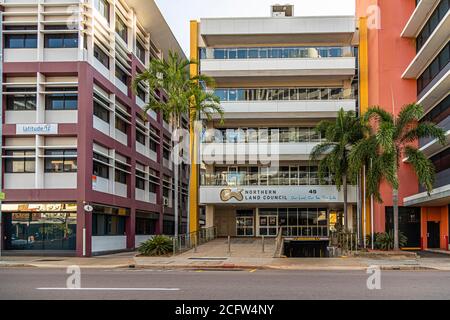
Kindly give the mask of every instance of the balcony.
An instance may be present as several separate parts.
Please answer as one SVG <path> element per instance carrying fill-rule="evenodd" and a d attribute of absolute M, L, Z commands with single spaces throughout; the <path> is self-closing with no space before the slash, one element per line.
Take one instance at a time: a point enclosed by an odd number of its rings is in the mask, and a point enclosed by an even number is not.
<path fill-rule="evenodd" d="M 426 87 L 422 90 L 418 96 L 418 103 L 421 104 L 426 112 L 434 106 L 447 95 L 448 95 L 450 86 L 450 63 L 448 63 L 446 67 L 442 70 L 439 73 Z"/>
<path fill-rule="evenodd" d="M 229 163 L 245 161 L 253 161 L 270 162 L 280 160 L 288 161 L 289 160 L 298 161 L 302 160 L 306 161 L 310 159 L 311 152 L 315 146 L 319 144 L 319 142 L 304 142 L 302 143 L 203 143 L 200 148 L 202 161 L 209 164 L 216 163 Z"/>
<path fill-rule="evenodd" d="M 440 22 L 418 52 L 415 57 L 402 76 L 402 78 L 407 79 L 415 79 L 419 77 L 421 73 L 434 57 L 435 53 L 440 51 L 442 44 L 447 42 L 450 28 L 450 11 L 448 11 L 444 18 Z"/>
<path fill-rule="evenodd" d="M 249 118 L 256 119 L 279 118 L 332 118 L 337 116 L 338 111 L 342 108 L 346 111 L 354 111 L 356 108 L 356 102 L 350 89 L 336 88 L 294 88 L 260 89 L 216 89 L 215 94 L 221 98 L 221 105 L 224 111 L 226 119 L 245 119 Z M 207 115 L 202 115 L 205 120 Z M 213 115 L 218 118 L 220 115 Z"/>
<path fill-rule="evenodd" d="M 402 37 L 415 37 L 420 30 L 428 16 L 435 6 L 440 0 L 421 0 L 416 2 L 416 7 L 414 11 L 401 34 Z"/>
<path fill-rule="evenodd" d="M 330 77 L 334 80 L 339 80 L 352 78 L 355 74 L 356 60 L 350 47 L 286 47 L 282 48 L 247 48 L 215 49 L 211 52 L 207 50 L 203 55 L 205 59 L 201 59 L 200 65 L 201 73 L 219 79 L 224 77 L 225 79 L 239 77 L 245 78 L 252 77 L 262 78 L 271 77 L 315 77 L 326 76 Z M 232 79 L 236 81 L 240 79 Z"/>
<path fill-rule="evenodd" d="M 247 18 L 213 18 L 201 19 L 200 28 L 200 33 L 207 46 L 224 45 L 255 45 L 267 43 L 283 43 L 287 44 L 306 43 L 335 43 L 350 44 L 356 29 L 356 22 L 354 16 L 331 16 L 329 17 L 300 17 L 278 18 L 267 17 Z"/>
<path fill-rule="evenodd" d="M 211 186 L 200 186 L 200 203 L 205 205 L 210 204 L 230 205 L 273 204 L 314 204 L 327 206 L 343 204 L 344 200 L 342 189 L 339 193 L 336 186 L 330 185 L 323 186 L 311 185 L 305 186 L 245 186 L 233 187 Z M 356 203 L 357 199 L 356 186 L 349 186 L 348 195 L 348 203 Z"/>

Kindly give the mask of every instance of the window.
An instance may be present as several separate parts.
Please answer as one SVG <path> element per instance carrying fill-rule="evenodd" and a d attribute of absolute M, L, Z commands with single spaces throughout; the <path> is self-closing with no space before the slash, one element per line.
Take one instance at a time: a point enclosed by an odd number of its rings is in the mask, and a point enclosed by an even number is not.
<path fill-rule="evenodd" d="M 36 110 L 36 94 L 30 92 L 35 92 L 37 88 L 7 88 L 5 92 L 25 92 L 22 94 L 18 94 L 6 95 L 6 110 L 11 111 L 17 111 Z"/>
<path fill-rule="evenodd" d="M 96 44 L 94 46 L 94 57 L 103 65 L 108 69 L 110 68 L 110 60 L 108 55 Z"/>
<path fill-rule="evenodd" d="M 78 95 L 74 93 L 52 93 L 46 95 L 46 110 L 77 110 L 78 102 Z M 70 88 L 47 88 L 47 90 L 51 92 L 58 91 L 64 92 L 65 91 L 75 91 L 78 89 L 68 87 Z"/>
<path fill-rule="evenodd" d="M 138 85 L 136 92 L 137 90 L 137 95 L 144 103 L 146 100 L 146 95 L 147 95 L 144 89 L 143 89 L 139 86 Z"/>
<path fill-rule="evenodd" d="M 44 39 L 44 47 L 47 48 L 78 48 L 78 34 L 76 33 L 65 33 L 61 34 L 45 34 Z"/>
<path fill-rule="evenodd" d="M 116 161 L 115 164 L 116 168 L 115 173 L 115 181 L 120 183 L 125 184 L 127 183 L 127 177 L 129 169 L 129 168 L 126 164 L 119 162 Z"/>
<path fill-rule="evenodd" d="M 115 215 L 99 214 L 94 212 L 92 216 L 92 234 L 95 236 L 114 236 L 118 235 L 120 236 L 125 234 L 125 225 L 126 217 L 122 216 Z"/>
<path fill-rule="evenodd" d="M 94 0 L 94 3 L 95 7 L 100 14 L 109 22 L 110 20 L 110 5 L 108 1 L 109 0 Z"/>
<path fill-rule="evenodd" d="M 418 53 L 429 38 L 433 33 L 439 24 L 444 18 L 449 10 L 450 4 L 450 0 L 442 0 L 436 8 L 420 32 L 416 39 L 416 50 Z"/>
<path fill-rule="evenodd" d="M 5 167 L 5 173 L 35 173 L 35 151 L 31 150 L 6 150 Z"/>
<path fill-rule="evenodd" d="M 98 102 L 94 100 L 94 115 L 105 122 L 110 123 L 109 114 L 109 110 L 107 109 L 102 105 Z"/>
<path fill-rule="evenodd" d="M 145 177 L 145 173 L 140 171 L 136 170 L 136 181 L 135 186 L 136 188 L 141 190 L 145 190 L 145 181 L 146 183 Z"/>
<path fill-rule="evenodd" d="M 127 85 L 128 81 L 128 74 L 119 67 L 116 64 L 115 73 L 116 78 L 120 80 L 123 84 Z"/>
<path fill-rule="evenodd" d="M 447 148 L 447 149 L 439 153 L 431 158 L 430 159 L 433 163 L 435 167 L 436 173 L 438 173 L 446 170 L 450 168 L 450 148 Z"/>
<path fill-rule="evenodd" d="M 127 173 L 123 171 L 115 169 L 115 182 L 121 183 L 122 184 L 126 184 L 127 182 Z"/>
<path fill-rule="evenodd" d="M 158 222 L 158 219 L 144 218 L 138 218 L 137 216 L 136 221 L 136 235 L 154 235 L 156 232 L 156 226 Z M 158 215 L 156 214 L 151 214 L 154 215 Z"/>
<path fill-rule="evenodd" d="M 124 21 L 117 15 L 116 16 L 116 26 L 115 26 L 117 34 L 127 43 L 128 41 L 128 29 Z"/>
<path fill-rule="evenodd" d="M 450 41 L 441 51 L 438 55 L 431 63 L 427 69 L 421 74 L 417 81 L 417 85 L 418 95 L 422 94 L 421 93 L 448 64 L 450 60 Z"/>
<path fill-rule="evenodd" d="M 146 144 L 146 135 L 141 131 L 142 130 L 136 129 L 136 141 L 145 146 Z"/>
<path fill-rule="evenodd" d="M 109 158 L 94 152 L 93 157 L 94 161 L 93 164 L 93 175 L 96 176 L 107 179 L 109 179 Z"/>
<path fill-rule="evenodd" d="M 136 55 L 141 62 L 144 63 L 145 63 L 145 57 L 146 51 L 144 45 L 140 44 L 142 43 L 138 41 L 136 41 Z"/>
<path fill-rule="evenodd" d="M 5 34 L 5 48 L 8 49 L 36 48 L 37 48 L 37 34 L 23 33 L 25 34 L 19 34 L 13 33 L 15 34 Z M 18 31 L 22 31 L 37 30 L 37 25 L 27 25 L 25 26 L 5 26 L 5 30 Z"/>
<path fill-rule="evenodd" d="M 127 130 L 128 124 L 123 120 L 117 116 L 116 117 L 115 122 L 115 126 L 117 130 L 121 131 L 122 133 L 127 134 Z"/>
<path fill-rule="evenodd" d="M 46 150 L 45 153 L 46 158 L 45 159 L 45 172 L 53 173 L 72 172 L 77 172 L 77 150 Z"/>

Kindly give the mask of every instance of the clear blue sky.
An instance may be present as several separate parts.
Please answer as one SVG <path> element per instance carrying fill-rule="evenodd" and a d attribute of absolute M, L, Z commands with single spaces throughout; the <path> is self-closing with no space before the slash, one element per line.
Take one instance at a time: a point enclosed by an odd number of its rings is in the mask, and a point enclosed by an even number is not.
<path fill-rule="evenodd" d="M 269 16 L 270 12 L 270 5 L 277 4 L 294 4 L 294 15 L 298 16 L 331 15 L 351 15 L 355 13 L 355 0 L 250 0 L 155 0 L 157 4 L 176 37 L 186 54 L 189 54 L 189 21 L 209 17 L 241 17 L 264 16 Z"/>

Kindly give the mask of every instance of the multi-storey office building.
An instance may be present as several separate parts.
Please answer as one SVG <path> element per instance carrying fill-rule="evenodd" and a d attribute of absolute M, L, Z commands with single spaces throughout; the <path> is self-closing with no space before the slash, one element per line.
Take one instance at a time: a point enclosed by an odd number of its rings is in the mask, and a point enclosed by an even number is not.
<path fill-rule="evenodd" d="M 324 254 L 330 234 L 342 216 L 343 204 L 343 192 L 338 191 L 331 176 L 319 182 L 316 163 L 310 161 L 310 152 L 322 139 L 313 129 L 320 120 L 335 118 L 339 109 L 357 110 L 357 61 L 353 42 L 356 30 L 355 16 L 305 17 L 292 16 L 293 6 L 272 6 L 272 17 L 250 18 L 209 18 L 191 22 L 191 56 L 200 61 L 199 69 L 194 71 L 214 78 L 216 82 L 215 94 L 220 98 L 225 114 L 224 122 L 203 119 L 207 130 L 201 147 L 200 204 L 206 208 L 206 226 L 216 226 L 219 236 L 237 236 L 242 237 L 275 236 L 281 226 L 286 239 L 306 242 L 316 241 L 317 254 Z M 349 228 L 356 224 L 356 187 L 349 186 Z"/>
<path fill-rule="evenodd" d="M 403 199 L 407 207 L 420 207 L 420 234 L 423 248 L 434 248 L 449 249 L 449 234 L 450 222 L 449 218 L 450 188 L 450 57 L 450 0 L 416 1 L 416 6 L 402 33 L 402 37 L 415 39 L 416 47 L 416 54 L 404 72 L 401 78 L 417 80 L 417 101 L 425 108 L 425 114 L 421 121 L 430 121 L 435 123 L 446 131 L 447 145 L 443 146 L 435 140 L 423 139 L 419 141 L 420 148 L 434 164 L 436 169 L 436 180 L 430 197 L 421 186 L 419 192 Z"/>
<path fill-rule="evenodd" d="M 134 95 L 130 85 L 134 76 L 146 67 L 151 59 L 161 59 L 171 50 L 184 54 L 153 1 L 127 0 L 2 0 L 1 4 L 3 13 L 4 60 L 3 71 L 3 187 L 7 197 L 2 206 L 4 239 L 1 244 L 5 251 L 61 252 L 83 256 L 134 248 L 150 234 L 161 233 L 170 234 L 174 232 L 171 128 L 160 115 L 151 111 L 144 115 L 142 109 L 148 100 L 148 88 L 143 84 Z M 185 166 L 183 176 L 180 180 L 181 232 L 186 229 L 187 174 Z M 161 99 L 165 99 L 163 92 L 151 92 Z"/>
<path fill-rule="evenodd" d="M 379 0 L 356 0 L 357 14 L 360 19 L 360 76 L 361 86 L 360 94 L 361 111 L 364 112 L 368 106 L 377 105 L 397 114 L 406 103 L 417 102 L 425 108 L 425 114 L 421 121 L 432 121 L 446 130 L 448 138 L 450 108 L 449 101 L 450 82 L 449 77 L 449 63 L 450 17 L 448 0 L 403 0 L 399 1 Z M 405 161 L 400 165 L 399 178 L 400 183 L 399 196 L 399 228 L 408 238 L 407 248 L 437 248 L 448 249 L 449 221 L 449 171 L 450 165 L 449 148 L 434 141 L 424 139 L 417 142 L 419 147 L 432 161 L 436 168 L 436 178 L 435 187 L 430 197 L 417 182 L 417 178 L 410 165 Z M 380 232 L 393 229 L 392 196 L 392 188 L 384 183 L 380 190 L 384 203 L 374 203 L 374 232 Z M 367 198 L 366 219 L 366 234 L 370 233 L 370 206 Z"/>

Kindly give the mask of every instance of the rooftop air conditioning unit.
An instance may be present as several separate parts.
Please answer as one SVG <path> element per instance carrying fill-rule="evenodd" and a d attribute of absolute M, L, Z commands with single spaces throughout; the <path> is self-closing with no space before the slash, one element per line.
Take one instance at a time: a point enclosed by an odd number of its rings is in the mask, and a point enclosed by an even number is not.
<path fill-rule="evenodd" d="M 289 4 L 283 5 L 276 4 L 271 6 L 271 16 L 274 17 L 292 17 L 294 13 L 294 6 Z"/>

